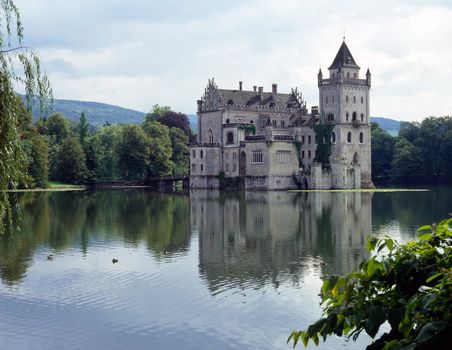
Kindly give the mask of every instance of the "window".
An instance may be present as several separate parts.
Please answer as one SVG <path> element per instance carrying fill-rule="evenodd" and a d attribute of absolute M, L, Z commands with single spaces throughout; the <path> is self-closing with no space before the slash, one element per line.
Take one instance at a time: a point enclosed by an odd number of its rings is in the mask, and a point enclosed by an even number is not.
<path fill-rule="evenodd" d="M 305 157 L 305 152 L 303 149 L 301 153 L 302 159 L 306 158 Z"/>
<path fill-rule="evenodd" d="M 330 121 L 334 121 L 334 114 L 333 113 L 329 113 L 327 116 L 327 120 Z"/>
<path fill-rule="evenodd" d="M 250 120 L 250 124 L 253 124 L 254 123 L 253 120 Z"/>
<path fill-rule="evenodd" d="M 318 137 L 319 136 L 315 135 L 315 144 L 319 143 L 318 142 Z"/>
<path fill-rule="evenodd" d="M 348 103 L 349 102 L 348 95 L 346 95 L 346 102 Z"/>
<path fill-rule="evenodd" d="M 347 137 L 347 141 L 348 143 L 352 143 L 352 136 L 351 132 L 348 132 Z"/>
<path fill-rule="evenodd" d="M 277 150 L 276 154 L 277 160 L 280 163 L 289 163 L 291 160 L 291 151 L 289 150 Z"/>
<path fill-rule="evenodd" d="M 232 99 L 229 99 L 227 103 L 229 106 L 233 105 L 234 104 Z"/>
<path fill-rule="evenodd" d="M 336 142 L 336 135 L 334 131 L 333 131 L 331 136 L 331 140 L 332 144 L 335 144 Z"/>
<path fill-rule="evenodd" d="M 325 101 L 326 104 L 328 104 L 328 96 L 326 96 Z"/>
<path fill-rule="evenodd" d="M 232 153 L 232 159 L 235 160 L 237 159 L 237 155 L 234 151 L 234 153 Z"/>
<path fill-rule="evenodd" d="M 208 137 L 209 139 L 209 143 L 213 143 L 213 133 L 211 129 L 209 127 L 208 135 L 209 133 Z"/>
<path fill-rule="evenodd" d="M 332 102 L 334 105 L 335 100 L 334 99 L 334 94 L 332 97 Z"/>
<path fill-rule="evenodd" d="M 229 154 L 227 153 L 225 153 L 225 159 L 229 159 Z"/>
<path fill-rule="evenodd" d="M 285 127 L 285 120 L 281 120 L 280 125 L 281 123 L 281 127 Z"/>
<path fill-rule="evenodd" d="M 311 144 L 312 139 L 311 135 L 308 135 L 308 144 Z"/>
<path fill-rule="evenodd" d="M 357 74 L 355 73 L 354 72 L 353 76 L 356 80 L 357 77 Z"/>
<path fill-rule="evenodd" d="M 237 164 L 235 163 L 233 163 L 233 167 L 232 171 L 235 172 L 236 172 L 237 168 Z"/>
<path fill-rule="evenodd" d="M 301 140 L 302 144 L 306 143 L 305 142 L 305 137 L 306 136 L 302 135 Z"/>
<path fill-rule="evenodd" d="M 203 164 L 201 164 L 200 166 L 201 170 L 200 168 L 201 172 L 203 172 Z"/>
<path fill-rule="evenodd" d="M 353 102 L 356 103 L 356 96 L 353 97 Z"/>
<path fill-rule="evenodd" d="M 232 132 L 228 132 L 227 135 L 227 142 L 225 143 L 229 144 L 233 144 L 234 142 L 234 136 Z"/>
<path fill-rule="evenodd" d="M 192 151 L 192 157 L 193 159 L 196 158 L 196 151 L 194 148 Z"/>
<path fill-rule="evenodd" d="M 229 163 L 226 163 L 225 168 L 226 172 L 229 172 Z"/>
<path fill-rule="evenodd" d="M 276 122 L 277 124 L 276 120 L 272 120 L 272 126 L 276 127 Z"/>
<path fill-rule="evenodd" d="M 359 137 L 359 143 L 361 143 L 362 144 L 364 140 L 363 133 L 364 132 L 360 132 Z"/>
<path fill-rule="evenodd" d="M 230 119 L 226 119 L 226 124 L 229 124 L 230 123 Z"/>
<path fill-rule="evenodd" d="M 364 122 L 364 115 L 365 114 L 361 113 L 360 118 L 361 118 L 361 122 Z"/>
<path fill-rule="evenodd" d="M 347 78 L 350 78 L 350 74 L 351 73 L 347 72 Z"/>
<path fill-rule="evenodd" d="M 349 113 L 347 112 L 345 116 L 346 116 L 346 121 L 349 121 Z"/>
<path fill-rule="evenodd" d="M 352 116 L 352 120 L 355 121 L 357 120 L 357 113 L 355 112 L 353 112 Z"/>
<path fill-rule="evenodd" d="M 261 150 L 257 150 L 252 152 L 252 163 L 258 164 L 259 163 L 263 163 L 263 152 Z"/>
<path fill-rule="evenodd" d="M 194 173 L 196 172 L 196 164 L 192 164 L 191 166 L 191 170 L 193 174 Z"/>
<path fill-rule="evenodd" d="M 272 107 L 270 108 L 275 107 L 275 103 L 274 102 L 270 102 L 269 107 Z"/>
<path fill-rule="evenodd" d="M 365 102 L 364 101 L 364 99 L 361 95 L 361 103 Z"/>
<path fill-rule="evenodd" d="M 203 156 L 203 150 L 200 150 L 200 157 L 202 160 Z"/>
<path fill-rule="evenodd" d="M 308 150 L 308 157 L 310 160 L 311 156 L 311 150 Z"/>

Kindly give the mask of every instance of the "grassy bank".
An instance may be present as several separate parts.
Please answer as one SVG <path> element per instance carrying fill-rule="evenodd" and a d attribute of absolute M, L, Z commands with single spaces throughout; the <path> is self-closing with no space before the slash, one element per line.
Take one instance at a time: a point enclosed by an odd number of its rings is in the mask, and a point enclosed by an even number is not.
<path fill-rule="evenodd" d="M 9 190 L 6 192 L 50 192 L 71 191 L 83 191 L 87 189 L 87 186 L 83 185 L 65 184 L 66 183 L 54 182 L 49 182 L 49 187 L 45 188 L 20 189 L 13 190 Z"/>

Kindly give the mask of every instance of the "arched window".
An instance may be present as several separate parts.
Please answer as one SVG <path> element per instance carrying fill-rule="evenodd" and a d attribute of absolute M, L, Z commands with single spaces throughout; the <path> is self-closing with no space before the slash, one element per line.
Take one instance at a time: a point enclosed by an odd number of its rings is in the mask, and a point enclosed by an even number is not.
<path fill-rule="evenodd" d="M 277 121 L 274 119 L 272 120 L 272 124 L 275 128 L 277 124 Z"/>
<path fill-rule="evenodd" d="M 334 131 L 333 131 L 331 136 L 331 140 L 332 144 L 335 144 L 336 142 L 336 135 Z"/>
<path fill-rule="evenodd" d="M 227 105 L 232 106 L 234 104 L 232 99 L 229 99 L 227 103 Z"/>
<path fill-rule="evenodd" d="M 361 97 L 361 103 L 365 102 L 364 101 L 364 99 L 362 95 Z"/>
<path fill-rule="evenodd" d="M 266 124 L 267 126 L 271 126 L 271 122 L 270 118 L 268 118 Z"/>
<path fill-rule="evenodd" d="M 287 108 L 292 108 L 293 107 L 292 103 L 288 103 L 287 106 Z"/>
<path fill-rule="evenodd" d="M 327 118 L 328 121 L 334 121 L 334 114 L 332 113 L 328 113 Z"/>
<path fill-rule="evenodd" d="M 226 124 L 229 124 L 230 123 L 230 119 L 226 119 Z"/>
<path fill-rule="evenodd" d="M 275 107 L 275 103 L 274 102 L 270 102 L 269 107 L 272 107 L 270 108 Z"/>
<path fill-rule="evenodd" d="M 326 96 L 325 101 L 326 104 L 328 104 L 328 96 Z"/>
<path fill-rule="evenodd" d="M 361 122 L 364 122 L 364 115 L 362 112 L 360 116 Z"/>
<path fill-rule="evenodd" d="M 356 96 L 353 97 L 353 102 L 356 103 Z"/>
<path fill-rule="evenodd" d="M 354 72 L 353 76 L 356 80 L 357 77 L 357 74 L 355 73 Z"/>
<path fill-rule="evenodd" d="M 359 137 L 359 143 L 361 143 L 362 144 L 364 140 L 363 133 L 364 132 L 360 132 Z"/>
<path fill-rule="evenodd" d="M 209 127 L 208 136 L 208 141 L 209 143 L 213 143 L 213 133 L 211 129 Z"/>
<path fill-rule="evenodd" d="M 347 141 L 348 143 L 352 143 L 352 133 L 350 132 L 348 132 L 347 137 Z"/>
<path fill-rule="evenodd" d="M 352 121 L 356 121 L 357 120 L 357 116 L 356 112 L 353 112 L 352 117 Z"/>
<path fill-rule="evenodd" d="M 346 121 L 349 121 L 349 113 L 347 112 L 345 116 L 346 116 Z"/>
<path fill-rule="evenodd" d="M 349 100 L 348 95 L 346 95 L 346 101 L 348 104 Z"/>
<path fill-rule="evenodd" d="M 285 127 L 285 120 L 281 120 L 280 123 L 281 127 Z"/>
<path fill-rule="evenodd" d="M 200 153 L 200 157 L 202 160 L 203 156 L 203 151 L 201 148 Z"/>
<path fill-rule="evenodd" d="M 232 132 L 228 132 L 227 135 L 227 144 L 233 144 L 234 142 L 234 136 Z"/>
<path fill-rule="evenodd" d="M 250 124 L 253 124 L 253 120 L 252 121 L 251 119 Z"/>
<path fill-rule="evenodd" d="M 359 160 L 357 152 L 356 151 L 353 157 L 353 163 L 358 164 L 359 162 Z"/>
<path fill-rule="evenodd" d="M 347 72 L 347 78 L 350 78 L 350 74 L 351 73 Z"/>

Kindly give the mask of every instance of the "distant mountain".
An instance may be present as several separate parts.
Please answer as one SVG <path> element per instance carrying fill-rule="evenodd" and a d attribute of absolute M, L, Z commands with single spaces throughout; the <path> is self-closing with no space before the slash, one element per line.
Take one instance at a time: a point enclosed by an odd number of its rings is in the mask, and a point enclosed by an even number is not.
<path fill-rule="evenodd" d="M 190 126 L 193 131 L 193 132 L 197 133 L 198 131 L 198 116 L 195 114 L 187 114 L 187 116 L 189 120 Z"/>
<path fill-rule="evenodd" d="M 400 128 L 401 122 L 396 120 L 384 117 L 371 117 L 371 122 L 375 122 L 379 124 L 380 128 L 386 130 L 389 134 L 393 136 L 397 136 L 399 132 Z"/>
<path fill-rule="evenodd" d="M 53 112 L 58 112 L 64 115 L 70 119 L 78 122 L 81 114 L 84 111 L 89 124 L 96 126 L 102 125 L 107 122 L 111 124 L 122 123 L 132 123 L 137 124 L 143 122 L 145 113 L 121 107 L 103 103 L 95 102 L 90 102 L 73 100 L 55 99 L 52 107 L 52 111 L 46 113 L 49 117 Z M 32 108 L 33 116 L 33 121 L 37 120 L 40 116 L 39 104 L 35 103 Z"/>

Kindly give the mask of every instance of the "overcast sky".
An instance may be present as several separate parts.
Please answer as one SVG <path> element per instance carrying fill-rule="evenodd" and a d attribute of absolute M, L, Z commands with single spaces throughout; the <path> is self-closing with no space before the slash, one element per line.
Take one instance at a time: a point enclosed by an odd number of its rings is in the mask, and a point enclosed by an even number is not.
<path fill-rule="evenodd" d="M 291 87 L 298 87 L 309 106 L 318 104 L 317 74 L 319 67 L 326 72 L 340 46 L 345 31 L 346 42 L 361 70 L 361 76 L 369 67 L 372 73 L 371 116 L 386 116 L 401 120 L 420 120 L 431 115 L 452 115 L 452 1 L 414 0 L 345 1 L 321 0 L 196 0 L 189 1 L 175 0 L 156 1 L 150 0 L 16 0 L 22 15 L 25 31 L 25 45 L 33 46 L 43 61 L 52 84 L 55 98 L 74 99 L 109 103 L 146 112 L 155 104 L 168 105 L 178 112 L 193 113 L 209 78 L 214 77 L 220 88 L 237 88 L 239 80 L 243 80 L 244 89 L 252 89 L 253 85 L 264 86 L 264 90 L 271 90 L 271 83 L 278 83 L 278 91 L 289 92 Z"/>

